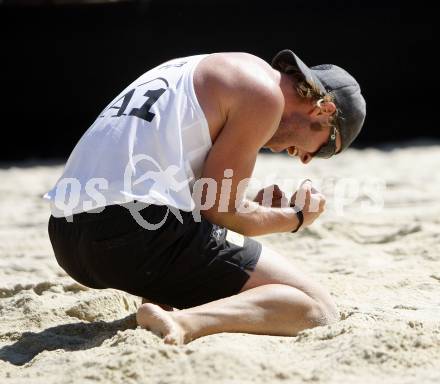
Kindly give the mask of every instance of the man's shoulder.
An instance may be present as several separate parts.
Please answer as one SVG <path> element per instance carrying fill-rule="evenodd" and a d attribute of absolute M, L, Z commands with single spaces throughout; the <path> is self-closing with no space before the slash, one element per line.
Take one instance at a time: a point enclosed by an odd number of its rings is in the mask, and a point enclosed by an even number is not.
<path fill-rule="evenodd" d="M 242 52 L 226 52 L 222 53 L 215 53 L 208 56 L 200 63 L 199 76 L 204 79 L 206 85 L 225 95 L 232 97 L 243 95 L 253 98 L 264 97 L 270 97 L 282 101 L 282 96 L 276 74 L 269 64 L 260 58 L 251 54 Z"/>
<path fill-rule="evenodd" d="M 223 130 L 232 138 L 241 143 L 246 142 L 248 146 L 257 150 L 273 135 L 279 124 L 284 107 L 284 97 L 279 84 L 279 76 L 265 61 L 248 54 L 232 53 L 223 55 L 216 64 L 221 72 L 217 94 L 220 95 L 219 99 L 227 117 L 225 126 Z"/>
<path fill-rule="evenodd" d="M 262 130 L 272 132 L 274 127 L 278 125 L 284 106 L 284 97 L 281 91 L 277 74 L 268 64 L 258 57 L 244 53 L 216 53 L 205 57 L 199 64 L 194 75 L 194 83 L 197 96 L 210 126 L 211 130 L 218 132 L 223 129 L 225 122 L 233 122 L 235 126 L 241 126 L 240 131 L 250 130 L 254 132 L 257 126 L 262 125 Z"/>

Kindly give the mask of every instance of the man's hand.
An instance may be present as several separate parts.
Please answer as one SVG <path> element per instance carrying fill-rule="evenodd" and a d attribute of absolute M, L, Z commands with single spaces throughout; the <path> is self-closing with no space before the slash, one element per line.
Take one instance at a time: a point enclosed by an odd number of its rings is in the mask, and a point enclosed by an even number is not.
<path fill-rule="evenodd" d="M 302 183 L 299 189 L 293 195 L 290 200 L 290 205 L 295 206 L 299 209 L 303 211 L 304 219 L 303 227 L 311 225 L 321 214 L 325 208 L 325 196 L 314 188 L 310 180 L 306 180 L 306 181 Z"/>
<path fill-rule="evenodd" d="M 261 205 L 269 207 L 288 207 L 288 199 L 284 193 L 279 187 L 279 186 L 275 184 L 264 188 L 259 191 L 253 201 Z"/>

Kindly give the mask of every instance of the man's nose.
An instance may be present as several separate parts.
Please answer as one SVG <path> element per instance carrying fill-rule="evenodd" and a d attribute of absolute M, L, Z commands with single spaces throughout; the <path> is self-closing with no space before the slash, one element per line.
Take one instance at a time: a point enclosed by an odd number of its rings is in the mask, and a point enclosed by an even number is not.
<path fill-rule="evenodd" d="M 303 164 L 307 164 L 312 160 L 312 156 L 310 154 L 306 153 L 301 153 L 300 156 L 300 158 L 303 163 Z"/>

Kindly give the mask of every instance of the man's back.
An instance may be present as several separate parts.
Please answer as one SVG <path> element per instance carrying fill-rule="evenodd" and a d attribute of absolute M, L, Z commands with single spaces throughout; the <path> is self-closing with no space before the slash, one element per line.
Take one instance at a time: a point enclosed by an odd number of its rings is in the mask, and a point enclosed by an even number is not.
<path fill-rule="evenodd" d="M 190 184 L 201 174 L 203 161 L 212 145 L 207 122 L 196 96 L 193 84 L 193 74 L 197 65 L 206 55 L 200 55 L 171 60 L 156 67 L 143 74 L 119 94 L 100 114 L 77 144 L 69 158 L 63 174 L 55 186 L 45 197 L 51 201 L 52 214 L 58 218 L 114 204 L 119 204 L 135 200 L 161 205 L 169 205 L 189 212 L 193 207 Z M 159 173 L 165 175 L 161 182 L 149 176 Z M 173 190 L 175 185 L 180 185 L 181 189 Z M 169 181 L 163 186 L 164 179 Z"/>

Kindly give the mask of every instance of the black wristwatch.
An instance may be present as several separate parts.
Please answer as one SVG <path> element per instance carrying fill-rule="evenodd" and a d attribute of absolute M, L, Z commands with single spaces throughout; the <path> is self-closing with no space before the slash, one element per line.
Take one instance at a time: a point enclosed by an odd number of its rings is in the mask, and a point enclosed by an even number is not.
<path fill-rule="evenodd" d="M 302 225 L 304 221 L 304 216 L 302 210 L 295 210 L 295 212 L 299 221 L 299 223 L 296 229 L 291 231 L 291 233 L 295 233 L 299 230 Z M 291 207 L 295 209 L 295 206 L 293 206 Z"/>

